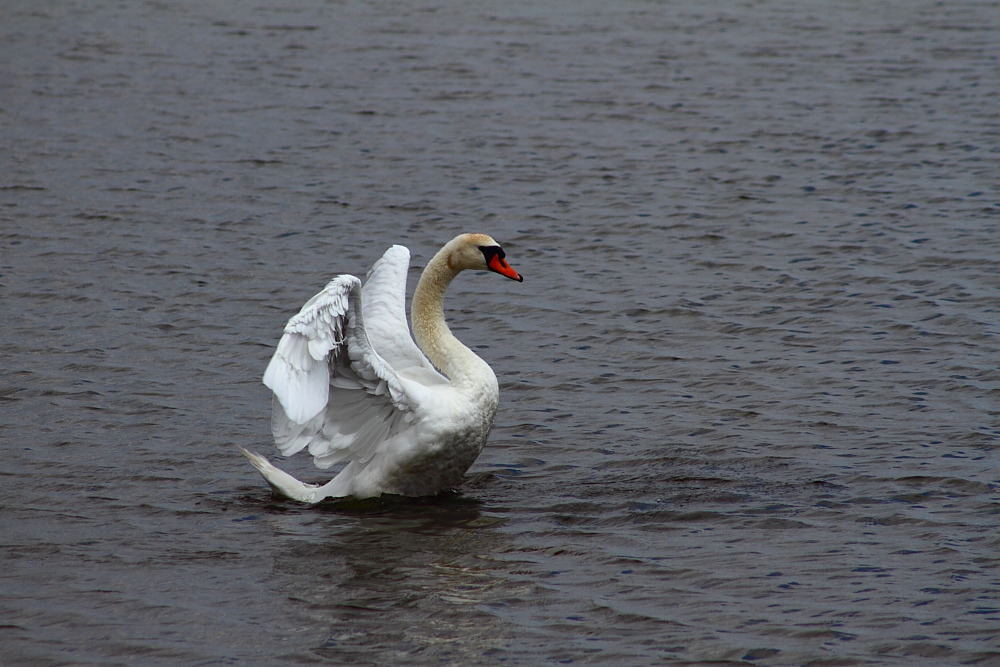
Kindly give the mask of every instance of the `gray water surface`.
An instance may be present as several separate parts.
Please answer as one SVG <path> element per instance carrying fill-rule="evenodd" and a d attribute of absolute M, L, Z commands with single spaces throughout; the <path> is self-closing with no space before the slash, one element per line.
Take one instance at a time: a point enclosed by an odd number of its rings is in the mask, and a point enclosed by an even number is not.
<path fill-rule="evenodd" d="M 142 2 L 84 3 L 7 2 L 0 12 L 0 443 L 0 647 L 4 664 L 709 664 L 826 665 L 1000 664 L 1000 337 L 1000 46 L 997 2 L 569 2 Z M 501 382 L 501 406 L 491 441 L 459 490 L 437 498 L 300 505 L 275 499 L 236 446 L 270 455 L 269 396 L 259 379 L 287 318 L 336 273 L 362 274 L 391 243 L 405 243 L 414 255 L 411 283 L 439 245 L 461 231 L 483 231 L 502 241 L 523 285 L 482 274 L 462 275 L 449 294 L 448 311 L 455 333 L 491 363 Z M 314 482 L 328 478 L 297 457 L 280 465 Z"/>

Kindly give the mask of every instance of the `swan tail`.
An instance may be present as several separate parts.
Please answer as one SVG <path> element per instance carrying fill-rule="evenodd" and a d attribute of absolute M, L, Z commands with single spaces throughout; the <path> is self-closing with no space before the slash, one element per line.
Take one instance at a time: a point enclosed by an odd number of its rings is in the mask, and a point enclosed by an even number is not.
<path fill-rule="evenodd" d="M 321 500 L 326 496 L 320 493 L 321 486 L 317 485 L 304 483 L 276 467 L 264 457 L 240 447 L 242 452 L 260 473 L 276 494 L 290 499 L 311 504 Z"/>

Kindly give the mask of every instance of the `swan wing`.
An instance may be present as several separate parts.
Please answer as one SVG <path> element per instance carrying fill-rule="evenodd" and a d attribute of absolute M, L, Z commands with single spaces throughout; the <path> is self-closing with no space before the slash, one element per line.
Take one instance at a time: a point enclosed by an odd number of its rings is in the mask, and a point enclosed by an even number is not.
<path fill-rule="evenodd" d="M 365 295 L 359 279 L 350 275 L 339 275 L 303 306 L 299 313 L 290 319 L 262 379 L 273 392 L 272 430 L 278 450 L 289 456 L 307 447 L 317 466 L 324 468 L 346 459 L 366 461 L 377 453 L 379 445 L 407 429 L 411 425 L 423 385 L 448 382 L 435 372 L 440 380 L 419 373 L 424 382 L 413 382 L 414 374 L 405 368 L 402 375 L 373 345 L 373 337 L 388 350 L 389 357 L 404 365 L 428 363 L 409 336 L 402 300 L 388 295 L 388 286 L 395 278 L 401 293 L 405 293 L 405 269 L 398 271 L 399 252 L 379 271 L 378 263 L 372 272 L 381 288 L 373 290 L 375 328 L 366 320 Z M 403 332 L 386 333 L 386 327 L 396 326 L 402 321 Z M 408 251 L 401 254 L 404 267 L 408 260 Z M 400 321 L 398 310 L 404 313 Z"/>
<path fill-rule="evenodd" d="M 407 279 L 410 257 L 409 249 L 400 245 L 394 245 L 388 249 L 369 271 L 362 290 L 363 312 L 369 341 L 379 355 L 398 371 L 414 367 L 422 368 L 437 373 L 433 366 L 413 340 L 407 320 L 405 303 Z"/>
<path fill-rule="evenodd" d="M 311 298 L 288 323 L 263 376 L 263 383 L 273 391 L 277 403 L 291 420 L 297 423 L 306 423 L 322 411 L 328 402 L 330 378 L 329 357 L 331 352 L 339 352 L 345 341 L 346 322 L 351 308 L 351 292 L 360 293 L 360 282 L 355 276 L 341 275 L 332 280 L 323 290 Z"/>

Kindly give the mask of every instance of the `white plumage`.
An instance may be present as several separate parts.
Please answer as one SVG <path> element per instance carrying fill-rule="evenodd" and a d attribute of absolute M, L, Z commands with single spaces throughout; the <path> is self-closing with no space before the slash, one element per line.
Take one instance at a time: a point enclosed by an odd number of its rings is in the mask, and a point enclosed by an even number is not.
<path fill-rule="evenodd" d="M 521 276 L 506 263 L 503 251 L 491 237 L 479 234 L 462 234 L 445 245 L 427 265 L 418 284 L 412 303 L 413 332 L 421 346 L 415 344 L 406 323 L 405 298 L 409 251 L 403 246 L 393 246 L 373 265 L 364 284 L 353 275 L 337 275 L 288 322 L 262 380 L 273 391 L 272 430 L 278 450 L 287 457 L 307 448 L 320 469 L 347 461 L 348 465 L 326 485 L 305 484 L 275 467 L 262 456 L 242 450 L 278 494 L 310 504 L 329 497 L 372 497 L 387 493 L 416 496 L 434 494 L 456 485 L 485 444 L 498 403 L 498 384 L 491 368 L 450 333 L 443 315 L 443 295 L 454 276 L 464 269 L 490 270 L 520 282 Z"/>

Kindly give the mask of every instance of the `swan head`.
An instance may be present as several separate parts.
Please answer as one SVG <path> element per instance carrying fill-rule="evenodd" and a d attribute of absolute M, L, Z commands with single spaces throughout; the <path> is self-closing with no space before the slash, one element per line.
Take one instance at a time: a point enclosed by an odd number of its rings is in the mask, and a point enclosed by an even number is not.
<path fill-rule="evenodd" d="M 450 241 L 444 248 L 448 267 L 456 273 L 463 270 L 485 270 L 494 272 L 518 282 L 523 282 L 523 277 L 508 264 L 505 258 L 505 252 L 499 244 L 489 236 L 484 234 L 463 234 Z"/>

